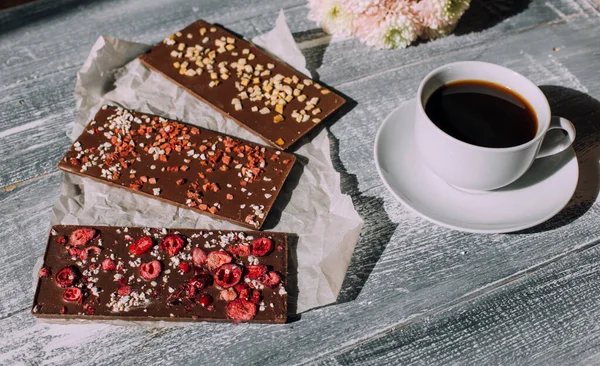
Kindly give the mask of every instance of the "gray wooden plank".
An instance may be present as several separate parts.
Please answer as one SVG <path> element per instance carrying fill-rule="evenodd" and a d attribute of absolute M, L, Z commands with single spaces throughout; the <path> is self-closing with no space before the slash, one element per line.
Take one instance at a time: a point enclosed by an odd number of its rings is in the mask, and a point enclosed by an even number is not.
<path fill-rule="evenodd" d="M 556 261 L 529 276 L 518 279 L 475 300 L 458 304 L 439 313 L 420 318 L 384 336 L 316 363 L 326 365 L 464 365 L 468 364 L 531 365 L 588 365 L 600 363 L 600 292 L 597 285 L 600 280 L 600 249 L 595 241 L 594 246 L 580 253 Z"/>
<path fill-rule="evenodd" d="M 259 6 L 243 5 L 249 11 L 239 12 L 240 2 L 219 2 L 215 0 L 202 4 L 192 1 L 143 2 L 139 0 L 119 3 L 111 2 L 91 2 L 83 4 L 73 0 L 62 0 L 58 2 L 41 1 L 1 14 L 4 20 L 19 16 L 19 26 L 4 32 L 0 46 L 0 85 L 0 103 L 7 107 L 0 110 L 0 163 L 7 168 L 0 171 L 0 187 L 8 185 L 50 172 L 68 145 L 68 140 L 60 133 L 65 123 L 73 120 L 74 101 L 72 95 L 76 73 L 97 37 L 102 34 L 153 44 L 169 33 L 200 17 L 213 21 L 224 23 L 235 31 L 250 37 L 268 30 L 272 25 L 279 7 L 286 7 L 291 28 L 304 49 L 309 67 L 316 70 L 324 81 L 335 86 L 343 86 L 374 74 L 373 62 L 377 62 L 377 72 L 403 67 L 485 42 L 574 15 L 587 16 L 586 8 L 580 5 L 581 0 L 532 1 L 525 10 L 489 28 L 474 32 L 485 27 L 478 25 L 477 17 L 498 21 L 516 13 L 510 8 L 500 6 L 513 0 L 494 0 L 495 7 L 473 5 L 475 13 L 467 18 L 462 34 L 396 51 L 377 51 L 358 44 L 356 40 L 345 40 L 329 44 L 321 31 L 314 32 L 316 25 L 307 19 L 307 10 L 302 1 L 268 2 Z M 154 14 L 164 14 L 160 21 L 156 20 Z M 43 24 L 44 32 L 34 31 Z M 77 36 L 73 36 L 73 29 L 78 29 Z M 43 143 L 39 144 L 40 136 L 44 136 Z M 516 6 L 518 12 L 523 6 Z"/>
<path fill-rule="evenodd" d="M 533 231 L 509 235 L 473 235 L 438 228 L 415 216 L 395 201 L 383 187 L 374 185 L 365 193 L 357 188 L 367 177 L 370 161 L 344 159 L 344 154 L 351 144 L 363 143 L 362 139 L 354 139 L 351 131 L 337 131 L 339 153 L 346 170 L 357 172 L 356 178 L 344 174 L 343 188 L 352 193 L 357 208 L 365 220 L 365 230 L 355 252 L 341 298 L 342 303 L 303 314 L 299 321 L 281 326 L 254 326 L 201 325 L 160 331 L 132 327 L 120 328 L 97 326 L 85 328 L 89 335 L 78 342 L 71 335 L 82 329 L 77 327 L 51 327 L 36 323 L 22 309 L 28 306 L 32 294 L 22 293 L 4 310 L 5 314 L 15 314 L 4 319 L 0 329 L 13 330 L 11 339 L 0 343 L 0 350 L 10 350 L 8 362 L 16 361 L 24 355 L 33 355 L 37 359 L 76 361 L 68 355 L 95 355 L 96 349 L 105 349 L 100 364 L 135 358 L 136 362 L 153 363 L 169 349 L 171 362 L 185 362 L 200 354 L 206 362 L 239 362 L 276 364 L 309 362 L 313 359 L 370 339 L 390 329 L 407 324 L 420 315 L 443 310 L 447 304 L 481 292 L 508 277 L 528 272 L 530 268 L 598 240 L 600 208 L 585 190 L 567 211 L 556 219 Z M 542 39 L 580 46 L 566 47 L 563 62 L 580 58 L 568 67 L 588 75 L 595 69 L 586 44 L 600 27 L 595 19 L 588 19 L 579 32 L 572 24 L 560 24 L 540 29 L 467 51 L 466 57 L 481 55 L 494 59 L 503 53 L 507 59 L 523 60 L 517 43 L 532 45 Z M 578 124 L 583 138 L 589 135 L 580 154 L 583 167 L 598 161 L 597 138 L 599 132 L 595 123 L 598 113 L 595 99 L 577 102 L 582 95 L 566 90 L 570 96 L 562 98 L 560 92 L 552 95 L 579 112 L 571 116 Z M 29 183 L 17 188 L 7 196 L 20 195 L 13 203 L 28 206 L 38 193 Z M 576 86 L 573 79 L 565 77 L 564 70 L 557 75 L 551 73 L 536 71 L 529 75 L 545 75 L 539 82 Z M 14 245 L 37 245 L 40 253 L 44 240 L 42 235 L 25 238 Z M 546 53 L 532 46 L 528 50 L 534 57 L 536 68 L 548 58 Z M 582 77 L 581 81 L 593 96 L 598 92 L 597 81 Z M 22 281 L 24 274 L 13 277 L 7 269 L 8 288 Z M 365 108 L 367 113 L 378 113 L 371 103 L 364 102 L 354 109 Z M 12 259 L 0 257 L 0 268 L 12 268 Z M 36 189 L 44 189 L 49 182 L 40 180 Z M 64 355 L 65 340 L 69 341 L 70 353 Z M 243 351 L 222 353 L 224 347 Z M 418 71 L 423 73 L 436 65 L 428 65 Z M 359 128 L 360 124 L 347 122 L 349 128 Z M 14 222 L 12 232 L 18 231 L 18 222 Z M 525 60 L 519 65 L 533 65 Z M 355 117 L 347 121 L 361 121 Z M 369 141 L 362 148 L 370 148 Z M 578 51 L 567 53 L 570 48 Z"/>
<path fill-rule="evenodd" d="M 50 210 L 52 203 L 60 194 L 60 188 L 61 176 L 58 172 L 30 182 L 23 187 L 19 187 L 10 192 L 0 192 L 0 222 L 3 226 L 0 230 L 5 245 L 0 246 L 1 265 L 0 270 L 2 300 L 0 302 L 0 319 L 7 317 L 30 306 L 32 291 L 32 270 L 37 259 L 41 257 L 45 248 L 43 243 L 48 231 L 49 225 Z"/>
<path fill-rule="evenodd" d="M 583 18 L 530 31 L 468 48 L 443 60 L 435 59 L 409 70 L 396 70 L 342 86 L 342 91 L 355 94 L 359 104 L 343 121 L 332 126 L 336 164 L 343 171 L 343 189 L 352 195 L 357 208 L 366 221 L 365 230 L 355 253 L 341 299 L 343 303 L 304 313 L 299 321 L 282 326 L 237 326 L 205 324 L 165 330 L 100 325 L 86 326 L 51 327 L 35 322 L 27 310 L 33 293 L 24 284 L 29 283 L 30 275 L 19 266 L 18 258 L 34 256 L 42 251 L 48 210 L 60 184 L 54 175 L 19 186 L 9 193 L 0 193 L 0 205 L 7 216 L 1 218 L 0 236 L 22 235 L 0 257 L 0 277 L 9 279 L 0 283 L 0 293 L 10 293 L 15 299 L 2 300 L 0 363 L 12 363 L 23 360 L 75 363 L 81 359 L 93 359 L 102 365 L 127 360 L 138 363 L 157 363 L 165 359 L 169 362 L 191 363 L 201 357 L 205 363 L 236 362 L 275 364 L 307 362 L 364 341 L 403 324 L 424 313 L 441 311 L 448 303 L 480 291 L 507 277 L 528 271 L 531 267 L 577 249 L 598 239 L 598 206 L 586 190 L 562 216 L 534 231 L 512 235 L 471 235 L 437 228 L 413 215 L 400 205 L 379 185 L 373 173 L 370 153 L 375 129 L 396 102 L 410 97 L 417 86 L 413 83 L 438 64 L 454 59 L 481 59 L 504 63 L 521 71 L 538 82 L 564 85 L 573 89 L 586 88 L 593 99 L 599 92 L 596 70 L 598 18 Z M 594 100 L 587 102 L 579 115 L 573 114 L 586 133 L 596 137 L 599 129 L 593 125 L 598 115 Z M 579 148 L 583 166 L 598 167 L 597 141 L 588 136 Z M 566 90 L 575 100 L 555 94 L 563 109 L 571 103 L 579 108 L 577 92 Z M 8 214 L 31 206 L 35 208 L 15 219 Z M 386 79 L 406 80 L 404 85 L 386 83 Z M 588 189 L 598 182 L 588 175 Z M 555 54 L 550 49 L 558 45 L 562 49 Z M 363 156 L 355 153 L 365 150 L 370 154 Z M 531 58 L 519 52 L 524 47 Z M 22 265 L 30 270 L 31 261 Z"/>

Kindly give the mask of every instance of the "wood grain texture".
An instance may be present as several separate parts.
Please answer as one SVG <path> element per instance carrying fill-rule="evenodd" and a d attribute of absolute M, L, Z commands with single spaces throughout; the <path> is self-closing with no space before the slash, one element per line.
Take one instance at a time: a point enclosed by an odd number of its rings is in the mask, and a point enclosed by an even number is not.
<path fill-rule="evenodd" d="M 600 334 L 598 325 L 600 294 L 596 285 L 600 280 L 600 249 L 595 241 L 588 250 L 551 262 L 533 274 L 510 282 L 500 290 L 494 290 L 472 301 L 457 304 L 441 312 L 418 318 L 390 334 L 315 363 L 325 365 L 379 365 L 392 364 L 399 365 L 418 364 L 422 365 L 441 364 L 447 365 L 486 364 L 512 365 L 516 364 L 539 365 L 584 365 L 599 364 Z"/>
<path fill-rule="evenodd" d="M 32 22 L 4 34 L 0 43 L 2 100 L 7 107 L 0 111 L 0 152 L 13 154 L 10 160 L 0 160 L 0 186 L 34 178 L 8 192 L 0 192 L 0 236 L 15 239 L 0 248 L 0 316 L 0 365 L 20 362 L 77 364 L 92 360 L 97 364 L 134 363 L 194 363 L 303 364 L 318 360 L 326 364 L 437 363 L 537 363 L 541 360 L 573 360 L 583 364 L 593 362 L 600 354 L 597 344 L 600 324 L 595 318 L 597 298 L 595 269 L 600 231 L 600 208 L 597 203 L 600 149 L 600 81 L 598 77 L 600 20 L 588 0 L 517 1 L 501 0 L 473 2 L 479 9 L 459 35 L 397 51 L 373 51 L 352 40 L 329 40 L 306 19 L 306 9 L 301 2 L 257 2 L 238 11 L 241 2 L 151 1 L 147 8 L 139 0 L 102 2 L 58 1 L 73 8 L 56 11 L 49 19 L 34 11 L 23 16 Z M 310 64 L 326 83 L 332 84 L 359 104 L 330 128 L 333 162 L 342 175 L 342 190 L 350 195 L 366 223 L 337 304 L 302 314 L 297 321 L 281 326 L 203 324 L 167 329 L 99 324 L 58 326 L 36 322 L 28 312 L 33 292 L 30 281 L 33 264 L 42 253 L 50 207 L 60 191 L 60 175 L 54 172 L 53 162 L 68 148 L 63 125 L 74 116 L 72 93 L 75 74 L 96 37 L 101 33 L 151 43 L 201 15 L 251 37 L 270 28 L 280 5 L 291 7 L 285 14 Z M 574 120 L 578 130 L 577 151 L 582 173 L 575 199 L 559 216 L 536 228 L 515 234 L 501 235 L 466 234 L 437 227 L 415 216 L 399 203 L 380 184 L 373 164 L 372 147 L 376 130 L 385 116 L 401 101 L 411 99 L 422 76 L 443 63 L 468 59 L 496 62 L 518 70 L 542 86 L 551 101 L 553 112 Z M 53 53 L 54 38 L 32 30 L 38 28 L 58 35 L 66 54 Z M 69 22 L 77 17 L 81 39 L 70 38 Z M 39 69 L 31 73 L 11 64 L 20 58 Z M 15 60 L 5 55 L 8 48 L 17 54 Z M 138 18 L 140 14 L 155 15 L 149 19 Z M 27 145 L 48 144 L 28 150 Z M 489 18 L 481 25 L 478 16 Z M 53 137 L 40 133 L 45 128 Z M 41 1 L 49 9 L 54 5 Z"/>
<path fill-rule="evenodd" d="M 257 6 L 247 5 L 248 11 L 237 12 L 241 1 L 208 1 L 202 4 L 192 1 L 121 1 L 118 6 L 111 2 L 95 2 L 83 3 L 73 0 L 51 1 L 40 0 L 34 3 L 0 14 L 0 32 L 4 33 L 0 47 L 0 85 L 3 91 L 0 95 L 0 102 L 7 107 L 0 111 L 0 164 L 7 167 L 0 172 L 0 188 L 52 171 L 69 142 L 63 133 L 65 124 L 74 120 L 74 104 L 73 91 L 76 73 L 99 35 L 109 35 L 119 38 L 151 44 L 158 42 L 165 36 L 199 18 L 221 23 L 248 38 L 270 30 L 279 7 L 288 8 L 286 12 L 290 25 L 306 55 L 309 68 L 315 70 L 323 81 L 335 87 L 373 77 L 389 70 L 406 68 L 411 69 L 411 65 L 433 58 L 443 59 L 444 55 L 453 54 L 464 48 L 516 33 L 570 16 L 583 15 L 586 9 L 572 6 L 570 0 L 555 1 L 552 9 L 540 0 L 529 3 L 527 11 L 523 11 L 523 5 L 501 8 L 482 8 L 470 18 L 489 17 L 492 21 L 484 25 L 473 25 L 473 20 L 458 28 L 464 34 L 394 52 L 373 50 L 360 45 L 356 40 L 337 41 L 330 44 L 321 31 L 315 32 L 315 24 L 307 19 L 307 10 L 301 0 L 281 2 L 264 2 Z M 34 135 L 38 142 L 43 135 L 42 143 L 32 144 L 28 137 Z M 44 32 L 35 32 L 37 24 L 43 24 Z M 507 19 L 490 28 L 493 23 L 503 19 Z M 71 30 L 75 27 L 79 28 L 75 36 Z M 373 69 L 373 60 L 377 60 L 377 68 Z M 161 14 L 161 21 L 157 20 L 155 14 Z M 56 12 L 65 16 L 53 16 Z"/>

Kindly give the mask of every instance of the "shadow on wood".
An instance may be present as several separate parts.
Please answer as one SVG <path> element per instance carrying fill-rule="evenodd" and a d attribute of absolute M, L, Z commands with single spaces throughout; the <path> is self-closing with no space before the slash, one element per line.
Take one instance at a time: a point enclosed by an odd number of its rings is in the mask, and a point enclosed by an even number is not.
<path fill-rule="evenodd" d="M 527 9 L 531 0 L 472 0 L 470 7 L 460 20 L 454 32 L 458 36 L 474 32 L 478 32 L 490 28 L 506 19 L 515 15 Z"/>
<path fill-rule="evenodd" d="M 77 0 L 35 0 L 14 8 L 4 10 L 0 12 L 0 35 L 15 31 L 22 27 L 34 24 L 40 21 L 67 13 L 78 9 L 81 5 L 90 3 L 93 1 Z"/>
<path fill-rule="evenodd" d="M 341 290 L 335 303 L 342 303 L 352 301 L 358 297 L 372 271 L 390 240 L 398 224 L 391 221 L 384 207 L 384 200 L 378 197 L 365 195 L 360 192 L 356 175 L 348 173 L 340 159 L 339 150 L 339 140 L 329 133 L 332 163 L 341 176 L 341 188 L 343 193 L 351 196 L 355 208 L 364 221 L 364 226 L 350 262 Z"/>
<path fill-rule="evenodd" d="M 539 86 L 546 96 L 550 104 L 553 115 L 567 118 L 575 125 L 577 136 L 573 145 L 579 165 L 579 179 L 574 195 L 566 207 L 556 216 L 548 221 L 533 228 L 518 232 L 516 234 L 541 232 L 555 229 L 568 224 L 580 217 L 588 211 L 597 199 L 600 188 L 600 169 L 598 163 L 600 159 L 600 147 L 598 143 L 600 139 L 600 102 L 585 93 L 569 88 L 558 86 Z"/>
<path fill-rule="evenodd" d="M 301 319 L 301 314 L 297 314 L 297 306 L 299 290 L 298 287 L 298 266 L 297 249 L 299 237 L 295 234 L 288 234 L 288 272 L 286 280 L 286 287 L 288 294 L 288 318 L 287 323 L 291 323 Z"/>

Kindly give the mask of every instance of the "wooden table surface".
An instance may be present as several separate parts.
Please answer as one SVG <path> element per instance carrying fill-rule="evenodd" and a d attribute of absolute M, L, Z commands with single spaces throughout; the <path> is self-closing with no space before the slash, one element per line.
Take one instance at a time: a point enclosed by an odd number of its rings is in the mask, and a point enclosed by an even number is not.
<path fill-rule="evenodd" d="M 600 141 L 600 0 L 475 0 L 453 36 L 395 51 L 374 51 L 353 40 L 332 40 L 307 18 L 305 0 L 266 1 L 232 0 L 39 0 L 0 12 L 0 239 L 0 364 L 216 364 L 322 364 L 326 365 L 433 364 L 600 364 L 600 239 L 600 208 L 598 204 Z M 280 8 L 284 9 L 294 36 L 307 58 L 309 68 L 317 73 L 322 81 L 342 91 L 358 104 L 329 129 L 334 164 L 342 176 L 342 191 L 350 195 L 365 224 L 337 304 L 306 312 L 287 325 L 256 325 L 200 324 L 164 329 L 134 326 L 90 325 L 50 325 L 36 321 L 31 314 L 33 264 L 43 254 L 51 208 L 61 191 L 61 175 L 55 166 L 69 144 L 64 125 L 74 120 L 75 106 L 73 92 L 77 73 L 98 36 L 105 35 L 151 44 L 198 18 L 220 23 L 249 38 L 271 29 Z M 375 134 L 384 117 L 402 101 L 414 97 L 419 80 L 435 67 L 457 60 L 483 60 L 501 64 L 523 73 L 539 85 L 548 96 L 553 112 L 573 120 L 579 133 L 575 145 L 581 171 L 577 192 L 568 207 L 547 223 L 519 233 L 496 235 L 469 234 L 440 228 L 416 216 L 393 198 L 377 177 L 372 152 Z"/>

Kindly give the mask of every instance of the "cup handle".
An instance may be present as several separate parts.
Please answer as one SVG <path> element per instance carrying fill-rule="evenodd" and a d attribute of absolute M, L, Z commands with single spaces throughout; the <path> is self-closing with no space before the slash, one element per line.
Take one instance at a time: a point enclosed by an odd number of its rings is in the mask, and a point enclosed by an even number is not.
<path fill-rule="evenodd" d="M 552 116 L 550 125 L 542 143 L 541 147 L 536 156 L 536 158 L 540 158 L 545 157 L 559 153 L 571 146 L 575 139 L 576 133 L 574 125 L 568 120 L 562 117 Z M 568 133 L 561 140 L 548 141 L 548 132 L 554 129 L 560 129 Z"/>

